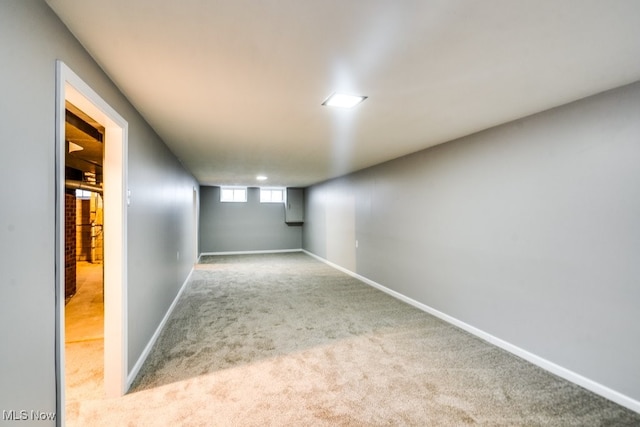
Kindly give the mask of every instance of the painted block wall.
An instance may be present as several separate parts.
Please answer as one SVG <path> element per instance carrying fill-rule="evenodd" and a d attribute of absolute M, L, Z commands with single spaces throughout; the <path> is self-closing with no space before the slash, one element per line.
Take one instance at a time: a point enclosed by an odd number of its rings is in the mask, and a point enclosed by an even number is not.
<path fill-rule="evenodd" d="M 127 211 L 128 231 L 128 365 L 131 370 L 194 264 L 197 244 L 194 193 L 199 190 L 196 182 L 46 4 L 42 0 L 0 1 L 0 77 L 2 88 L 0 105 L 0 274 L 0 409 L 53 412 L 56 408 L 55 349 L 55 156 L 56 60 L 62 60 L 126 120 L 129 126 L 128 164 L 128 186 L 132 193 L 131 204 Z M 7 422 L 1 425 L 25 425 L 23 421 Z M 38 425 L 54 425 L 53 421 L 41 421 Z"/>
<path fill-rule="evenodd" d="M 248 188 L 247 203 L 239 203 L 220 202 L 220 186 L 201 186 L 199 246 L 202 253 L 221 252 L 279 250 L 298 249 L 302 248 L 302 227 L 285 224 L 285 208 L 283 203 L 260 203 L 259 194 L 259 188 Z"/>
<path fill-rule="evenodd" d="M 640 401 L 640 173 L 640 83 L 635 83 L 339 178 L 307 188 L 303 248 L 379 284 L 635 400 Z"/>

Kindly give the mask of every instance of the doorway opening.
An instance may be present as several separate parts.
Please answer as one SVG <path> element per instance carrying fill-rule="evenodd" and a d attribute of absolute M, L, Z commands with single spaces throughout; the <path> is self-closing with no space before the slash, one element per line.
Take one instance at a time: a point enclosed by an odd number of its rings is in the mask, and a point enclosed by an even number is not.
<path fill-rule="evenodd" d="M 65 390 L 67 415 L 83 401 L 102 399 L 104 395 L 104 240 L 103 169 L 105 128 L 67 100 L 65 106 L 65 341 Z"/>
<path fill-rule="evenodd" d="M 66 387 L 65 369 L 66 315 L 65 302 L 73 303 L 73 294 L 83 287 L 75 283 L 76 290 L 67 291 L 67 277 L 73 273 L 67 270 L 65 241 L 74 241 L 65 235 L 66 213 L 74 210 L 65 206 L 76 204 L 76 215 L 79 211 L 78 203 L 88 205 L 90 230 L 88 256 L 94 261 L 103 260 L 101 273 L 94 265 L 93 277 L 102 277 L 104 317 L 102 331 L 104 348 L 102 353 L 103 377 L 103 397 L 119 397 L 127 391 L 129 384 L 127 377 L 127 284 L 126 215 L 127 199 L 126 182 L 127 122 L 68 67 L 59 60 L 57 66 L 56 145 L 56 381 L 58 425 L 65 425 Z M 91 147 L 88 143 L 84 146 L 66 135 L 75 131 L 67 127 L 68 110 L 102 133 L 102 154 L 95 154 L 92 161 L 96 164 L 95 157 L 102 157 L 102 164 L 92 170 L 78 172 L 77 158 L 70 156 L 75 151 L 90 151 Z M 104 221 L 104 229 L 99 225 L 101 214 Z M 91 129 L 85 127 L 83 134 L 92 133 Z M 75 190 L 88 191 L 88 193 L 75 193 Z M 93 324 L 94 331 L 101 328 L 97 325 Z M 88 203 L 82 199 L 83 195 L 89 199 Z M 102 252 L 99 244 L 102 239 Z"/>

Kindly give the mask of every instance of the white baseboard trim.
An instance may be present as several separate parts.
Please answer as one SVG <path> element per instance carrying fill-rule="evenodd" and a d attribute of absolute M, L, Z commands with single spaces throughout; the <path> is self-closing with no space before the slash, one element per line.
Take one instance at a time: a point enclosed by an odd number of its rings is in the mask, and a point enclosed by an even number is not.
<path fill-rule="evenodd" d="M 292 249 L 270 250 L 243 251 L 214 252 L 206 252 L 200 253 L 198 259 L 198 263 L 200 261 L 200 257 L 205 256 L 233 255 L 240 255 L 259 254 L 282 253 L 300 252 L 303 250 L 300 248 L 296 249 Z"/>
<path fill-rule="evenodd" d="M 181 286 L 181 287 L 157 328 L 130 372 L 127 378 L 127 390 L 129 389 L 150 353 L 165 325 L 172 313 L 187 285 L 195 269 L 192 266 L 191 270 Z"/>
<path fill-rule="evenodd" d="M 517 356 L 545 370 L 629 409 L 636 412 L 640 413 L 640 402 L 632 398 L 552 362 L 510 343 L 426 305 L 382 285 L 336 264 L 302 248 L 303 252 L 318 260 L 359 280 L 394 297 L 419 309 L 443 320 Z"/>

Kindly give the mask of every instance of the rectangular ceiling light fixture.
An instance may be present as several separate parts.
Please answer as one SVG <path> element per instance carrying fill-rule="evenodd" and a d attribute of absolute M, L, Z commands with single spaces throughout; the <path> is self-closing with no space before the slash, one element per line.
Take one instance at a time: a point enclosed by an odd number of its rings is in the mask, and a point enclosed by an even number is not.
<path fill-rule="evenodd" d="M 346 108 L 350 108 L 354 107 L 365 100 L 368 96 L 362 96 L 350 95 L 338 93 L 334 93 L 325 100 L 322 105 L 331 107 Z"/>

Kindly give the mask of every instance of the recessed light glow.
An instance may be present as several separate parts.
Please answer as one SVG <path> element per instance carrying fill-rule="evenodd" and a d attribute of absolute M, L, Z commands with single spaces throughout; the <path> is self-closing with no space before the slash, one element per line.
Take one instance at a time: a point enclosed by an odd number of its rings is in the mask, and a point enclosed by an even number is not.
<path fill-rule="evenodd" d="M 267 180 L 267 177 L 263 175 L 260 175 L 255 178 L 259 181 L 263 181 Z"/>
<path fill-rule="evenodd" d="M 350 95 L 338 93 L 334 93 L 321 104 L 330 107 L 347 108 L 351 108 L 355 106 L 364 101 L 368 97 L 364 96 L 360 96 Z"/>
<path fill-rule="evenodd" d="M 68 152 L 71 153 L 76 151 L 80 151 L 85 149 L 81 146 L 77 144 L 70 141 L 67 143 L 69 143 Z"/>

